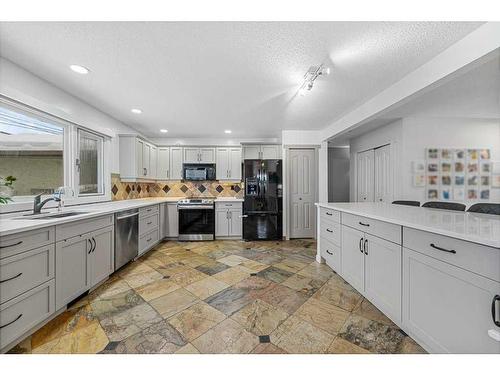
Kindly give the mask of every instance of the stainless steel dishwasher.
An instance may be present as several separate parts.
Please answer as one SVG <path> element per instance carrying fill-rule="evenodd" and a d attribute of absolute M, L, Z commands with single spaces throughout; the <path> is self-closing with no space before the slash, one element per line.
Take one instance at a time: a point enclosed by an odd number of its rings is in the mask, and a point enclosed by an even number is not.
<path fill-rule="evenodd" d="M 115 214 L 115 271 L 133 259 L 138 256 L 139 241 L 138 230 L 139 222 L 138 217 L 139 213 L 137 209 L 130 210 L 124 211 Z"/>

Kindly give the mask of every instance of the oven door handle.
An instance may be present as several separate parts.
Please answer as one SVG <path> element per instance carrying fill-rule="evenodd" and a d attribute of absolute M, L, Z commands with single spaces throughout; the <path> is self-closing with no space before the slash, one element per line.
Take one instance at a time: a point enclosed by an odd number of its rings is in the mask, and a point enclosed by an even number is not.
<path fill-rule="evenodd" d="M 198 210 L 196 209 L 210 210 L 214 209 L 214 206 L 212 205 L 202 205 L 184 206 L 179 205 L 177 206 L 178 210 Z"/>

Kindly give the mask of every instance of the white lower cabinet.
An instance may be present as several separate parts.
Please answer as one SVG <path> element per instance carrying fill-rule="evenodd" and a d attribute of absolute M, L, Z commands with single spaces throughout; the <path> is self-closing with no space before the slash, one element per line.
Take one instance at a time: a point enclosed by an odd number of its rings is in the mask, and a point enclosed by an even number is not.
<path fill-rule="evenodd" d="M 500 283 L 494 281 L 412 250 L 404 248 L 403 253 L 403 325 L 409 334 L 428 350 L 434 353 L 500 353 L 500 342 L 491 337 L 496 332 L 500 336 L 500 327 L 495 326 L 493 314 L 500 308 L 499 303 L 494 304 L 495 295 L 500 295 Z"/>
<path fill-rule="evenodd" d="M 178 237 L 179 233 L 179 223 L 178 214 L 177 203 L 167 203 L 166 212 L 165 235 L 165 237 Z"/>
<path fill-rule="evenodd" d="M 342 255 L 341 259 L 342 265 L 342 277 L 361 293 L 364 291 L 364 260 L 365 256 L 362 248 L 364 240 L 364 233 L 360 231 L 343 225 L 342 228 Z"/>
<path fill-rule="evenodd" d="M 215 236 L 219 238 L 222 237 L 238 237 L 238 238 L 242 236 L 242 203 L 240 202 L 230 203 L 216 202 L 215 213 L 216 228 L 215 232 Z"/>

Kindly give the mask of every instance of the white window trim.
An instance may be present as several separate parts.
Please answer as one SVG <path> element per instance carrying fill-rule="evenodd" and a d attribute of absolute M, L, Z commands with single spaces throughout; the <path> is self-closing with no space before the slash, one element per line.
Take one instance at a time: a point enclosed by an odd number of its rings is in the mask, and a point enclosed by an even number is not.
<path fill-rule="evenodd" d="M 106 135 L 88 128 L 66 120 L 0 95 L 0 105 L 2 105 L 54 123 L 64 128 L 63 135 L 63 155 L 64 185 L 72 188 L 75 194 L 73 198 L 67 197 L 64 200 L 65 206 L 70 206 L 111 201 L 111 168 L 110 164 L 111 154 L 111 138 Z M 97 194 L 78 196 L 78 179 L 76 163 L 76 159 L 78 156 L 78 129 L 79 129 L 103 138 L 102 168 L 103 190 L 103 194 Z M 20 196 L 13 197 L 13 201 L 7 204 L 0 205 L 0 213 L 7 213 L 31 210 L 33 209 L 33 196 Z M 50 201 L 43 208 L 52 208 L 57 207 L 58 203 Z M 42 199 L 52 196 L 50 195 L 43 195 Z"/>

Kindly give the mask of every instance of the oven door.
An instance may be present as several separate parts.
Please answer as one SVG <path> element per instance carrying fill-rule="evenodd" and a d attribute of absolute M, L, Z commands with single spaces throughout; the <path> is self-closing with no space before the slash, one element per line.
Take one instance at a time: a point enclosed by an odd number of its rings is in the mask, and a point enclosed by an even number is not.
<path fill-rule="evenodd" d="M 178 210 L 179 216 L 179 241 L 191 241 L 214 240 L 215 234 L 215 211 L 213 207 L 209 208 L 200 208 L 195 206 L 185 207 L 180 206 Z"/>

